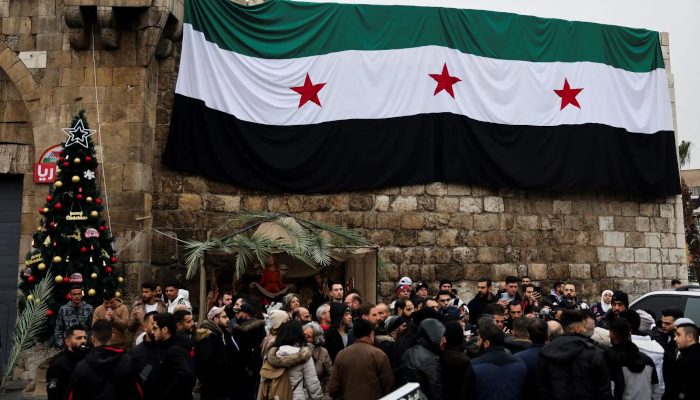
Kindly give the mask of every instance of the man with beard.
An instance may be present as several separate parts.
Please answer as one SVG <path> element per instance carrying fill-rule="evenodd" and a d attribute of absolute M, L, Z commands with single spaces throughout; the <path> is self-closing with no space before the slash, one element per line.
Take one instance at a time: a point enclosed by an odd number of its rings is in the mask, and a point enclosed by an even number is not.
<path fill-rule="evenodd" d="M 190 356 L 191 346 L 178 340 L 177 327 L 174 315 L 169 313 L 161 313 L 154 316 L 154 337 L 160 348 L 161 352 L 157 370 L 153 380 L 153 386 L 155 390 L 155 400 L 192 400 L 192 390 L 196 383 L 196 377 L 190 362 Z"/>
<path fill-rule="evenodd" d="M 675 355 L 677 352 L 677 348 L 675 340 L 675 321 L 681 318 L 684 318 L 684 311 L 676 307 L 671 307 L 666 309 L 662 310 L 661 327 L 662 332 L 661 337 L 662 345 L 666 345 Z"/>
<path fill-rule="evenodd" d="M 374 305 L 370 303 L 366 303 L 359 308 L 357 313 L 358 317 L 369 321 L 376 330 L 378 323 L 378 316 L 377 309 Z"/>
<path fill-rule="evenodd" d="M 142 301 L 138 301 L 133 304 L 131 316 L 128 323 L 128 327 L 129 331 L 134 332 L 135 344 L 136 346 L 140 343 L 139 339 L 143 340 L 145 320 L 145 315 L 152 312 L 157 313 L 167 312 L 167 308 L 162 300 L 156 297 L 156 284 L 152 282 L 144 282 L 142 285 Z"/>
<path fill-rule="evenodd" d="M 343 285 L 342 283 L 338 281 L 334 281 L 333 283 L 332 281 L 331 292 L 332 302 L 337 303 L 343 303 L 344 295 L 344 290 Z"/>
<path fill-rule="evenodd" d="M 192 333 L 192 329 L 194 324 L 191 313 L 185 310 L 178 310 L 173 313 L 176 319 L 177 331 L 179 332 L 183 332 L 189 335 Z"/>
<path fill-rule="evenodd" d="M 493 297 L 492 290 L 492 283 L 490 279 L 483 277 L 478 280 L 477 287 L 477 294 L 467 305 L 467 307 L 470 311 L 469 323 L 475 326 L 478 319 L 482 314 L 486 313 L 486 307 L 490 304 Z"/>
<path fill-rule="evenodd" d="M 554 287 L 551 291 L 550 294 L 550 299 L 555 307 L 558 307 L 558 304 L 563 300 L 564 294 L 564 284 L 565 283 L 557 281 L 559 282 L 555 282 Z"/>
<path fill-rule="evenodd" d="M 227 328 L 228 320 L 224 307 L 214 307 L 207 313 L 207 318 L 196 331 L 195 346 L 195 370 L 201 385 L 201 398 L 205 400 L 226 399 L 230 397 L 231 388 L 228 381 L 233 373 L 232 361 L 233 343 Z"/>
<path fill-rule="evenodd" d="M 621 312 L 627 310 L 629 306 L 629 302 L 628 295 L 624 292 L 620 290 L 613 291 L 613 295 L 611 305 L 611 309 L 597 322 L 597 326 L 601 328 L 609 330 L 610 324 L 613 319 L 619 317 Z"/>
<path fill-rule="evenodd" d="M 531 284 L 531 280 L 529 276 L 524 276 L 522 277 L 521 278 L 521 286 L 522 292 L 524 295 L 527 284 L 528 285 Z"/>
<path fill-rule="evenodd" d="M 375 334 L 378 336 L 387 334 L 385 323 L 386 319 L 390 316 L 389 306 L 385 303 L 380 303 L 376 305 L 377 317 L 377 322 L 378 326 Z"/>
<path fill-rule="evenodd" d="M 64 400 L 71 377 L 71 375 L 78 362 L 82 360 L 87 353 L 87 345 L 86 328 L 81 325 L 72 325 L 66 332 L 65 347 L 59 356 L 53 360 L 47 372 L 46 379 L 47 392 L 49 400 Z"/>
<path fill-rule="evenodd" d="M 161 353 L 160 346 L 156 343 L 154 330 L 155 322 L 153 317 L 159 313 L 153 311 L 148 313 L 144 317 L 144 323 L 142 329 L 144 330 L 143 339 L 129 354 L 132 359 L 132 368 L 138 373 L 142 383 L 143 383 L 144 397 L 147 400 L 155 398 L 154 393 L 159 389 L 153 385 L 154 368 L 158 368 Z"/>
<path fill-rule="evenodd" d="M 158 284 L 157 283 L 155 293 L 155 297 L 161 300 L 165 301 L 163 294 L 163 292 L 162 285 Z"/>
<path fill-rule="evenodd" d="M 396 301 L 395 306 L 394 315 L 400 316 L 407 320 L 410 320 L 412 315 L 414 311 L 414 304 L 410 300 L 401 298 Z"/>
<path fill-rule="evenodd" d="M 386 321 L 386 329 L 387 333 L 386 335 L 376 336 L 376 340 L 377 346 L 386 354 L 389 359 L 392 371 L 396 371 L 399 363 L 395 356 L 396 350 L 396 342 L 406 328 L 407 326 L 407 320 L 398 316 L 391 316 Z"/>
<path fill-rule="evenodd" d="M 574 306 L 574 310 L 582 310 L 589 309 L 589 306 L 584 302 L 578 300 L 576 296 L 577 293 L 575 285 L 571 283 L 566 283 L 563 290 L 564 294 L 564 299 L 569 300 Z"/>
<path fill-rule="evenodd" d="M 261 320 L 257 320 L 254 316 L 254 309 L 251 305 L 243 303 L 240 307 L 239 311 L 236 316 L 237 322 L 231 333 L 236 350 L 233 354 L 232 360 L 233 370 L 233 386 L 235 389 L 232 399 L 251 400 L 255 398 L 260 381 L 260 377 L 259 373 L 262 366 L 261 349 L 262 342 L 266 336 L 265 321 Z"/>
<path fill-rule="evenodd" d="M 191 314 L 192 308 L 190 302 L 186 299 L 184 295 L 180 289 L 177 283 L 167 283 L 165 286 L 165 295 L 167 299 L 166 305 L 168 309 L 168 312 L 173 313 L 175 306 L 181 304 L 186 305 Z"/>

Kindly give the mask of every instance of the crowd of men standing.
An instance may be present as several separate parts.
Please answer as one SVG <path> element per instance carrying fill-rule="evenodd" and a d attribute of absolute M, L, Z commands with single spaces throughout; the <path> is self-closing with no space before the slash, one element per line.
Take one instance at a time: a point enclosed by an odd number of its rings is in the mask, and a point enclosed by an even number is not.
<path fill-rule="evenodd" d="M 205 319 L 195 326 L 186 293 L 175 284 L 165 284 L 165 299 L 161 299 L 161 286 L 144 282 L 142 301 L 134 303 L 131 312 L 111 293 L 104 293 L 104 304 L 94 310 L 83 301 L 80 286 L 71 291 L 71 300 L 59 312 L 55 338 L 63 351 L 52 363 L 46 376 L 49 400 L 116 399 L 191 400 L 196 390 L 204 400 L 279 400 L 379 399 L 406 383 L 419 383 L 423 400 L 457 399 L 700 399 L 700 380 L 694 378 L 700 362 L 697 325 L 673 307 L 662 312 L 660 328 L 654 325 L 655 317 L 646 312 L 629 310 L 628 295 L 620 291 L 604 291 L 600 302 L 591 306 L 578 299 L 575 284 L 558 282 L 547 296 L 526 277 L 509 277 L 495 289 L 488 277 L 478 280 L 476 296 L 468 302 L 461 301 L 449 280 L 442 281 L 435 297 L 428 296 L 428 285 L 403 278 L 399 281 L 391 303 L 369 304 L 356 290 L 346 294 L 341 282 L 331 284 L 331 301 L 310 309 L 301 306 L 299 296 L 289 293 L 282 301 L 282 308 L 266 312 L 265 318 L 244 298 L 234 299 L 228 292 L 221 293 Z M 135 347 L 126 355 L 126 329 L 135 333 Z"/>

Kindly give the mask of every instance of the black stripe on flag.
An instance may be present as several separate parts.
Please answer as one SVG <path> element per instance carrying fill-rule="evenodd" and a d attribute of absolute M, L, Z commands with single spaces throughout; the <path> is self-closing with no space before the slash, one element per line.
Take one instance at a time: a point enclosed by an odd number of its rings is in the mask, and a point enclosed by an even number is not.
<path fill-rule="evenodd" d="M 345 120 L 298 126 L 273 126 L 241 121 L 226 113 L 210 109 L 200 100 L 176 95 L 168 141 L 161 162 L 172 168 L 244 187 L 269 191 L 301 193 L 319 193 L 401 186 L 441 182 L 476 184 L 481 186 L 534 190 L 557 190 L 571 188 L 612 189 L 653 196 L 680 195 L 680 177 L 676 157 L 675 136 L 671 130 L 651 134 L 630 133 L 623 129 L 598 124 L 566 125 L 551 127 L 499 125 L 448 113 L 419 115 L 387 119 Z"/>

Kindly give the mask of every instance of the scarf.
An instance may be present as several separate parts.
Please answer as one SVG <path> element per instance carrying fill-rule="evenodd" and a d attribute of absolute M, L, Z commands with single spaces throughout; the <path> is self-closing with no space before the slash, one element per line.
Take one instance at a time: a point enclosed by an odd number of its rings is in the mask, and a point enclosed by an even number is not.
<path fill-rule="evenodd" d="M 609 292 L 612 296 L 613 292 L 610 290 L 606 290 L 602 293 L 600 302 L 602 310 L 606 313 L 611 309 L 611 304 L 606 304 L 604 301 L 604 296 L 606 292 Z"/>
<path fill-rule="evenodd" d="M 557 299 L 557 302 L 561 302 L 563 298 L 563 296 L 561 296 L 557 295 L 555 289 L 551 289 L 550 295 Z"/>

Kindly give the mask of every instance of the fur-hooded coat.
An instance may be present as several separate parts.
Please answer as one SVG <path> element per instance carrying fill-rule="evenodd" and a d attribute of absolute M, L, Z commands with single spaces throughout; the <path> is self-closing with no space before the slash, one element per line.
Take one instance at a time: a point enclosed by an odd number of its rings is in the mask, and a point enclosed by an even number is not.
<path fill-rule="evenodd" d="M 288 374 L 291 386 L 293 389 L 293 400 L 306 400 L 308 392 L 308 398 L 314 400 L 323 400 L 323 390 L 317 376 L 315 365 L 311 355 L 311 350 L 307 347 L 300 348 L 293 346 L 284 345 L 278 348 L 273 346 L 269 351 L 267 361 L 273 366 L 277 368 L 285 368 Z"/>

